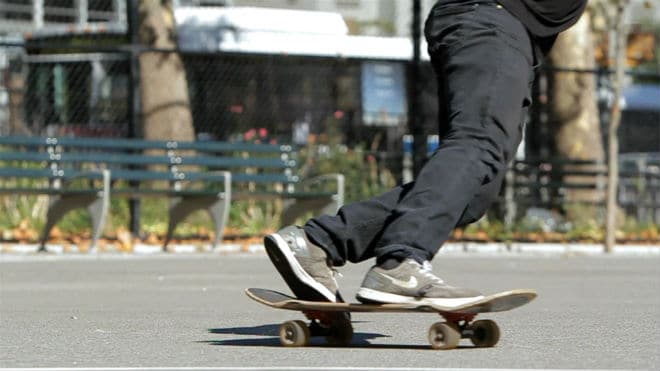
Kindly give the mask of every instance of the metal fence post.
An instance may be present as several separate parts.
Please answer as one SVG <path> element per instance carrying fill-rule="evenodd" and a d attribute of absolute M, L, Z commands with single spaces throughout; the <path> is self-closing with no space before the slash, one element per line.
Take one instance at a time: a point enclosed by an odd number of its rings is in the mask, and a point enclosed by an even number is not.
<path fill-rule="evenodd" d="M 413 136 L 408 134 L 403 136 L 403 152 L 402 175 L 402 183 L 405 184 L 413 181 L 414 177 L 413 174 L 413 167 L 414 145 L 414 140 Z"/>
<path fill-rule="evenodd" d="M 440 144 L 439 135 L 435 134 L 433 134 L 427 136 L 427 142 L 426 140 L 427 145 L 426 154 L 427 159 L 431 157 L 437 150 L 438 149 Z"/>
<path fill-rule="evenodd" d="M 411 101 L 409 105 L 410 109 L 409 116 L 409 130 L 414 137 L 414 147 L 413 168 L 415 173 L 419 171 L 427 159 L 426 153 L 423 122 L 421 115 L 421 75 L 420 71 L 421 67 L 421 53 L 420 49 L 421 37 L 421 0 L 413 0 L 412 15 L 412 31 L 413 57 L 411 65 L 410 77 Z"/>
<path fill-rule="evenodd" d="M 33 5 L 33 26 L 35 30 L 41 29 L 44 25 L 44 0 L 34 0 Z"/>
<path fill-rule="evenodd" d="M 128 38 L 130 42 L 129 51 L 129 84 L 128 105 L 129 109 L 128 128 L 128 138 L 135 138 L 139 136 L 138 126 L 140 125 L 141 110 L 140 93 L 139 54 L 138 48 L 139 44 L 139 5 L 137 1 L 128 1 L 126 6 L 127 16 L 127 24 Z M 139 199 L 130 197 L 129 202 L 130 221 L 129 222 L 130 230 L 133 236 L 138 236 L 140 232 L 140 216 L 141 204 Z"/>
<path fill-rule="evenodd" d="M 76 0 L 75 5 L 77 8 L 77 12 L 76 21 L 79 26 L 84 27 L 88 22 L 89 18 L 89 14 L 88 7 L 89 7 L 88 0 Z"/>

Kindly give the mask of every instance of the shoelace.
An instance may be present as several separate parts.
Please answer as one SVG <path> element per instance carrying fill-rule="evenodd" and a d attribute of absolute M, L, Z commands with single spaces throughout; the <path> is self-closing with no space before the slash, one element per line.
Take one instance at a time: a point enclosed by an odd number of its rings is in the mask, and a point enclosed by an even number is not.
<path fill-rule="evenodd" d="M 431 280 L 431 282 L 424 286 L 419 288 L 417 296 L 421 297 L 425 297 L 428 292 L 432 289 L 434 284 L 444 284 L 444 281 L 432 272 L 432 266 L 429 261 L 425 261 L 420 267 L 420 271 L 423 275 Z M 415 262 L 416 265 L 420 263 Z"/>
<path fill-rule="evenodd" d="M 339 272 L 336 268 L 333 267 L 329 269 L 331 270 L 334 279 L 340 278 L 343 277 L 343 274 Z"/>
<path fill-rule="evenodd" d="M 443 280 L 432 272 L 432 266 L 430 262 L 428 261 L 424 261 L 424 262 L 421 266 L 420 270 L 423 275 L 428 278 L 437 283 L 443 284 L 444 282 Z"/>

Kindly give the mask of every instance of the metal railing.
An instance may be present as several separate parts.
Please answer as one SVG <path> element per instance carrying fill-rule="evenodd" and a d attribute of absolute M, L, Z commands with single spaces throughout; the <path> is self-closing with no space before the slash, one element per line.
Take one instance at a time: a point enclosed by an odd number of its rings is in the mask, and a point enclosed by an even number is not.
<path fill-rule="evenodd" d="M 117 27 L 126 28 L 126 0 L 97 0 L 93 1 L 85 0 L 60 1 L 46 0 L 19 1 L 15 0 L 0 0 L 0 33 L 26 33 L 51 32 L 55 30 L 70 31 L 74 29 L 98 28 L 100 24 L 111 24 Z"/>

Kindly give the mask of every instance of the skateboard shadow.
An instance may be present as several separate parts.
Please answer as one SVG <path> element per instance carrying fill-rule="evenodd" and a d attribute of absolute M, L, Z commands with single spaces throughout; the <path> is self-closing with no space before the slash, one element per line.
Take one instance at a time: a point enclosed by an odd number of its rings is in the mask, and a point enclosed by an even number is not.
<path fill-rule="evenodd" d="M 279 339 L 279 324 L 267 324 L 258 326 L 246 327 L 220 328 L 207 329 L 209 333 L 214 334 L 236 335 L 249 336 L 258 336 L 258 338 L 225 339 L 197 341 L 199 343 L 217 346 L 243 346 L 266 347 L 275 347 L 282 348 Z M 355 332 L 349 348 L 397 349 L 431 350 L 428 345 L 381 344 L 373 344 L 369 341 L 379 338 L 388 338 L 392 336 L 377 333 Z M 333 345 L 328 345 L 323 337 L 313 337 L 308 347 L 333 347 Z"/>
<path fill-rule="evenodd" d="M 248 327 L 221 328 L 208 329 L 208 332 L 214 334 L 224 334 L 243 335 L 266 336 L 278 336 L 279 328 L 279 324 L 268 324 L 266 325 Z"/>

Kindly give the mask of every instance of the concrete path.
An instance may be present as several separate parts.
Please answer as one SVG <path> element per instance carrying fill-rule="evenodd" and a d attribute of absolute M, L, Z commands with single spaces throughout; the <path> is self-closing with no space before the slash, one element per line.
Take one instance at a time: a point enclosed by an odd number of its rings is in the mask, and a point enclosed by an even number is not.
<path fill-rule="evenodd" d="M 160 368 L 177 367 L 279 369 L 328 369 L 423 368 L 660 369 L 660 259 L 656 256 L 582 256 L 562 254 L 543 256 L 519 254 L 440 254 L 434 261 L 435 272 L 450 283 L 478 288 L 487 293 L 519 287 L 535 288 L 540 297 L 531 304 L 513 311 L 485 316 L 497 321 L 502 331 L 502 339 L 496 348 L 476 349 L 466 342 L 456 351 L 430 351 L 426 338 L 427 327 L 441 318 L 431 314 L 354 314 L 355 338 L 350 348 L 329 348 L 320 339 L 308 348 L 287 349 L 278 345 L 277 330 L 281 321 L 303 318 L 299 313 L 273 310 L 250 301 L 243 293 L 245 287 L 264 287 L 287 291 L 263 252 L 230 254 L 82 255 L 0 255 L 0 367 L 101 367 Z M 340 282 L 345 297 L 352 298 L 370 263 L 342 267 Z"/>

